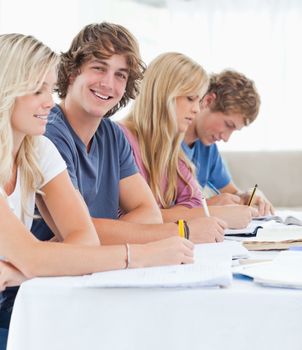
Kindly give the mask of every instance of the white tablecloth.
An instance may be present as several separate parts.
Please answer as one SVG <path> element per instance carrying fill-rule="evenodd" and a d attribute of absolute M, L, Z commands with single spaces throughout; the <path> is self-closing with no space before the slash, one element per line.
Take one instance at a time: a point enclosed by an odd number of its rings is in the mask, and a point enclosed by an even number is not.
<path fill-rule="evenodd" d="M 118 289 L 80 288 L 72 286 L 77 277 L 58 279 L 39 279 L 25 282 L 20 289 L 16 302 L 11 323 L 8 346 L 8 350 L 77 350 L 90 349 L 117 350 L 150 350 L 161 349 L 182 350 L 186 349 L 195 350 L 232 350 L 236 349 L 253 350 L 287 350 L 302 350 L 302 290 L 296 290 L 260 287 L 247 279 L 234 279 L 232 286 L 225 289 L 213 288 L 183 289 Z"/>

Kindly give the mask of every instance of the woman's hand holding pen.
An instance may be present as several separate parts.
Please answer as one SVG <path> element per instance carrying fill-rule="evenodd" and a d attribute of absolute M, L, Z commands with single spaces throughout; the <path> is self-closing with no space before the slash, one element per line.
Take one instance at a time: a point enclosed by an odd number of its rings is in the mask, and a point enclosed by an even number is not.
<path fill-rule="evenodd" d="M 187 222 L 190 230 L 190 240 L 195 243 L 207 243 L 220 242 L 224 240 L 224 231 L 227 227 L 227 224 L 222 220 L 216 217 L 203 217 L 199 218 L 193 219 Z"/>
<path fill-rule="evenodd" d="M 181 236 L 175 236 L 169 238 L 144 244 L 130 244 L 131 258 L 131 263 L 129 267 L 147 267 L 151 266 L 172 265 L 177 265 L 183 263 L 187 264 L 194 262 L 194 244 L 188 240 L 180 237 Z"/>

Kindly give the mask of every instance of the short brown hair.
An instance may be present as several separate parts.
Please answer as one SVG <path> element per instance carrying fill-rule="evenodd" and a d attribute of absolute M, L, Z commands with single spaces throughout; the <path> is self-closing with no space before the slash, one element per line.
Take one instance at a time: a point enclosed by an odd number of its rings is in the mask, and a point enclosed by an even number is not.
<path fill-rule="evenodd" d="M 127 29 L 120 25 L 104 22 L 97 24 L 90 24 L 84 27 L 74 38 L 68 51 L 61 54 L 61 60 L 59 65 L 58 78 L 58 93 L 60 98 L 65 98 L 70 84 L 70 78 L 75 77 L 80 73 L 80 69 L 83 64 L 94 57 L 101 59 L 107 59 L 116 54 L 125 56 L 129 70 L 129 74 L 125 93 L 120 102 L 107 113 L 106 117 L 113 115 L 119 109 L 127 105 L 130 99 L 134 99 L 137 95 L 139 91 L 139 85 L 145 70 L 145 65 L 140 56 L 138 44 L 135 38 Z"/>
<path fill-rule="evenodd" d="M 225 70 L 218 74 L 212 74 L 210 77 L 210 82 L 207 94 L 214 93 L 216 97 L 209 107 L 212 112 L 221 112 L 225 114 L 237 113 L 242 115 L 244 117 L 246 126 L 255 120 L 258 114 L 260 105 L 260 97 L 256 89 L 254 82 L 242 74 L 238 72 L 230 70 Z"/>

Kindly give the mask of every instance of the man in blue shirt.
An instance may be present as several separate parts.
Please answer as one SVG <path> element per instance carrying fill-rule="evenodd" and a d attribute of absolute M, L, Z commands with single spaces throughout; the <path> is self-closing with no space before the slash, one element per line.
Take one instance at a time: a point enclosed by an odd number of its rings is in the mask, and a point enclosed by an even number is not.
<path fill-rule="evenodd" d="M 45 135 L 53 141 L 66 162 L 69 174 L 73 183 L 87 204 L 90 214 L 103 244 L 145 243 L 178 235 L 178 227 L 173 223 L 163 223 L 159 208 L 148 185 L 136 168 L 131 149 L 120 127 L 108 118 L 138 95 L 139 83 L 143 76 L 144 65 L 140 58 L 139 50 L 136 40 L 127 29 L 119 25 L 104 22 L 99 24 L 86 25 L 74 39 L 68 51 L 62 54 L 58 72 L 58 94 L 62 101 L 51 110 Z M 45 240 L 52 237 L 52 232 L 60 236 L 49 215 L 46 223 L 39 219 L 33 224 L 32 231 L 38 238 Z M 188 223 L 195 242 L 204 242 L 200 228 L 203 218 L 197 218 Z M 221 240 L 221 228 L 218 224 L 210 233 L 212 242 Z M 47 217 L 47 209 L 40 200 L 39 210 L 43 212 L 43 217 Z"/>
<path fill-rule="evenodd" d="M 232 181 L 231 176 L 217 148 L 216 141 L 222 141 L 227 142 L 234 131 L 248 125 L 255 120 L 258 114 L 260 103 L 260 98 L 253 82 L 242 74 L 227 69 L 219 74 L 212 74 L 208 90 L 201 103 L 199 112 L 186 132 L 183 144 L 183 148 L 188 157 L 196 165 L 196 175 L 200 184 L 206 193 L 211 193 L 212 197 L 208 199 L 208 205 L 241 204 L 248 204 L 250 193 L 240 191 Z M 253 204 L 257 205 L 260 215 L 269 214 L 273 211 L 272 205 L 262 196 L 256 195 L 253 200 Z"/>

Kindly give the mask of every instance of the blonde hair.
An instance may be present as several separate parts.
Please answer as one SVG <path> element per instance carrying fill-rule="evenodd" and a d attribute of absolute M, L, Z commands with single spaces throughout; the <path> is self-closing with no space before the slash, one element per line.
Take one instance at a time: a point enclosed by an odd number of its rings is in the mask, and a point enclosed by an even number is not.
<path fill-rule="evenodd" d="M 160 55 L 149 64 L 142 81 L 141 90 L 133 105 L 132 109 L 126 119 L 125 125 L 137 136 L 140 148 L 143 163 L 149 175 L 149 184 L 154 195 L 160 205 L 164 208 L 169 208 L 175 202 L 177 195 L 177 181 L 179 177 L 188 185 L 187 181 L 181 174 L 179 168 L 179 160 L 183 160 L 193 173 L 193 167 L 191 163 L 184 154 L 181 148 L 181 143 L 184 135 L 179 133 L 177 123 L 175 105 L 176 97 L 185 96 L 190 96 L 205 93 L 208 85 L 208 77 L 204 69 L 197 63 L 188 57 L 180 53 L 173 52 L 169 52 Z M 162 181 L 165 176 L 168 179 L 166 191 L 162 187 Z"/>
<path fill-rule="evenodd" d="M 0 65 L 2 72 L 0 76 L 0 183 L 0 187 L 4 188 L 5 184 L 10 180 L 12 173 L 14 162 L 15 161 L 20 173 L 21 187 L 21 196 L 22 216 L 24 221 L 24 216 L 27 198 L 30 192 L 37 192 L 44 180 L 38 165 L 36 139 L 32 136 L 25 136 L 15 160 L 13 158 L 13 133 L 11 123 L 11 117 L 14 109 L 16 98 L 22 96 L 32 94 L 38 91 L 41 87 L 50 69 L 56 66 L 58 62 L 58 56 L 49 48 L 32 36 L 27 36 L 20 34 L 8 34 L 0 35 Z"/>

